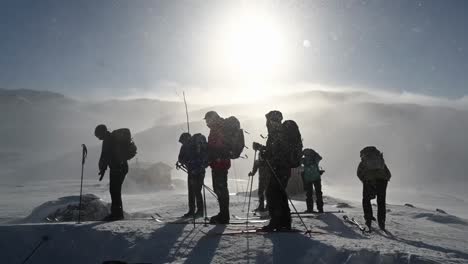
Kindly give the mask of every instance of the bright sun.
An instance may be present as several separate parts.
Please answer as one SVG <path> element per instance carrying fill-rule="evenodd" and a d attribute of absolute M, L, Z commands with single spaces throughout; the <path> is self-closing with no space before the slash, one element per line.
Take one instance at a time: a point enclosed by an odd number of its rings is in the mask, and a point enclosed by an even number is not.
<path fill-rule="evenodd" d="M 282 34 L 280 25 L 276 24 L 270 17 L 257 14 L 244 13 L 233 17 L 220 27 L 218 51 L 216 55 L 216 59 L 225 70 L 236 75 L 236 77 L 246 81 L 261 81 L 270 78 L 279 72 L 285 63 L 286 57 L 285 36 Z"/>

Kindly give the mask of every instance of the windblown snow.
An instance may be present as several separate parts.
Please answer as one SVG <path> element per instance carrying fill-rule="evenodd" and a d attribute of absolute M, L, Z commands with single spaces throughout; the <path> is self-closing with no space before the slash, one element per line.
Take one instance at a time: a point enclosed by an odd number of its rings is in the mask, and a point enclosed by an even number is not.
<path fill-rule="evenodd" d="M 468 220 L 434 210 L 400 205 L 388 205 L 387 226 L 391 236 L 377 230 L 371 234 L 364 234 L 357 228 L 341 220 L 344 214 L 363 223 L 360 204 L 329 197 L 325 197 L 325 214 L 303 217 L 305 224 L 313 232 L 310 236 L 300 233 L 243 234 L 227 235 L 232 231 L 245 229 L 246 225 L 208 225 L 187 223 L 181 224 L 169 223 L 186 212 L 186 194 L 168 191 L 123 197 L 125 205 L 130 208 L 138 202 L 144 205 L 145 209 L 127 214 L 126 220 L 113 222 L 86 221 L 79 224 L 75 222 L 61 222 L 60 216 L 72 213 L 78 197 L 68 197 L 48 202 L 38 207 L 27 217 L 14 223 L 0 225 L 0 258 L 2 263 L 22 263 L 37 246 L 38 248 L 26 263 L 103 263 L 107 261 L 121 261 L 125 263 L 468 263 Z M 231 214 L 245 217 L 244 195 L 231 196 Z M 92 211 L 96 208 L 106 208 L 106 203 L 95 196 L 87 195 L 85 211 Z M 217 204 L 213 198 L 208 197 L 207 207 L 210 215 L 217 213 Z M 306 209 L 301 195 L 293 201 L 299 211 Z M 293 226 L 298 229 L 305 230 L 299 218 L 293 217 Z M 45 220 L 48 216 L 56 214 L 59 222 Z M 263 224 L 250 224 L 249 228 Z M 149 216 L 159 218 L 159 223 Z"/>

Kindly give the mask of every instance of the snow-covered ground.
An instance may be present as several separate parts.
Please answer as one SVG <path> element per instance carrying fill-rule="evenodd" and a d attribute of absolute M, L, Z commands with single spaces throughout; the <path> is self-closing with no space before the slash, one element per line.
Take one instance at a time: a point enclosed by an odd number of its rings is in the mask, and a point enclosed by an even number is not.
<path fill-rule="evenodd" d="M 6 224 L 0 225 L 0 259 L 2 263 L 22 263 L 38 244 L 43 243 L 26 263 L 102 263 L 109 260 L 118 260 L 130 263 L 468 263 L 468 220 L 451 215 L 437 212 L 433 209 L 414 208 L 401 205 L 388 205 L 387 225 L 393 236 L 388 236 L 378 232 L 365 236 L 356 228 L 342 221 L 343 214 L 362 222 L 362 211 L 359 203 L 326 197 L 325 211 L 335 211 L 338 203 L 348 203 L 352 208 L 342 208 L 346 213 L 332 213 L 304 218 L 305 224 L 315 232 L 310 237 L 301 233 L 250 234 L 220 236 L 215 234 L 246 228 L 242 225 L 214 226 L 160 223 L 149 219 L 140 219 L 144 216 L 156 213 L 163 219 L 172 219 L 186 212 L 186 195 L 180 191 L 163 191 L 163 192 L 124 196 L 124 205 L 127 212 L 133 213 L 136 219 L 106 223 L 102 222 L 88 222 L 77 224 L 73 222 L 53 223 L 26 223 Z M 237 215 L 246 215 L 242 211 L 245 198 L 239 195 L 231 197 L 231 213 Z M 217 202 L 207 193 L 209 214 L 217 214 Z M 293 202 L 299 211 L 305 210 L 305 203 L 299 198 Z M 294 218 L 294 228 L 304 229 L 298 218 Z M 43 236 L 47 236 L 48 241 L 42 241 Z M 253 205 L 258 201 L 253 197 Z"/>

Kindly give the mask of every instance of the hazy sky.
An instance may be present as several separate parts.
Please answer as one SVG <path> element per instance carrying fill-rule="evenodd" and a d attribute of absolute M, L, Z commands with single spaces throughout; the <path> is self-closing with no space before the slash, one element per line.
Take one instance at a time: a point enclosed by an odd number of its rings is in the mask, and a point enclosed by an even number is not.
<path fill-rule="evenodd" d="M 437 0 L 414 1 L 404 0 L 334 1 L 330 0 L 310 1 L 123 1 L 116 0 L 86 1 L 43 0 L 39 1 L 3 0 L 0 4 L 0 88 L 16 89 L 20 88 L 50 90 L 81 97 L 104 96 L 132 96 L 139 95 L 172 96 L 175 89 L 186 89 L 194 93 L 211 89 L 219 91 L 232 91 L 232 87 L 260 87 L 256 94 L 267 93 L 270 86 L 286 87 L 297 84 L 312 84 L 337 87 L 357 87 L 412 92 L 454 98 L 468 94 L 468 16 L 468 1 L 458 0 L 445 1 Z"/>

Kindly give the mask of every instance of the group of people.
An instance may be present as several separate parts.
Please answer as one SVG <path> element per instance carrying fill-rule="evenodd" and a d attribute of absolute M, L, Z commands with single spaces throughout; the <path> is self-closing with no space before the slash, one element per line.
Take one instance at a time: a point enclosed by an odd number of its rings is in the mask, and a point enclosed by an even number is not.
<path fill-rule="evenodd" d="M 283 117 L 281 112 L 275 110 L 269 112 L 265 115 L 268 134 L 266 145 L 254 142 L 252 146 L 256 154 L 253 169 L 249 174 L 252 178 L 258 171 L 259 175 L 258 195 L 259 204 L 255 211 L 268 212 L 271 221 L 261 229 L 265 231 L 291 230 L 291 215 L 286 187 L 291 176 L 291 169 L 302 166 L 303 170 L 301 174 L 306 195 L 307 213 L 324 213 L 323 206 L 321 175 L 325 172 L 319 165 L 322 158 L 317 152 L 309 148 L 303 149 L 301 136 L 297 124 L 291 120 L 283 121 Z M 210 218 L 210 224 L 228 224 L 230 220 L 229 206 L 228 173 L 231 166 L 231 159 L 238 158 L 244 147 L 243 132 L 237 119 L 233 117 L 223 119 L 216 111 L 210 111 L 205 114 L 206 125 L 210 130 L 208 139 L 200 133 L 192 135 L 184 132 L 179 139 L 181 146 L 176 167 L 183 170 L 187 173 L 188 193 L 188 201 L 189 211 L 182 217 L 201 217 L 205 215 L 206 209 L 202 194 L 206 169 L 211 168 L 213 189 L 219 203 L 219 213 Z M 370 146 L 360 150 L 361 161 L 357 170 L 357 175 L 363 185 L 363 194 L 362 203 L 366 225 L 370 228 L 374 220 L 371 203 L 372 199 L 377 198 L 378 211 L 377 218 L 378 224 L 381 229 L 385 230 L 385 220 L 386 210 L 385 205 L 387 184 L 391 176 L 390 172 L 384 161 L 382 153 L 376 147 Z M 110 168 L 110 191 L 112 202 L 110 215 L 105 218 L 109 221 L 123 219 L 121 192 L 122 183 L 128 171 L 127 160 L 136 154 L 136 147 L 127 134 L 124 141 L 130 148 L 124 159 L 118 156 L 115 150 L 122 140 L 117 140 L 114 132 L 110 133 L 105 125 L 98 125 L 95 131 L 96 138 L 103 140 L 101 157 L 99 163 L 101 179 L 107 168 Z M 314 204 L 313 194 L 315 192 L 317 211 L 314 211 Z"/>

